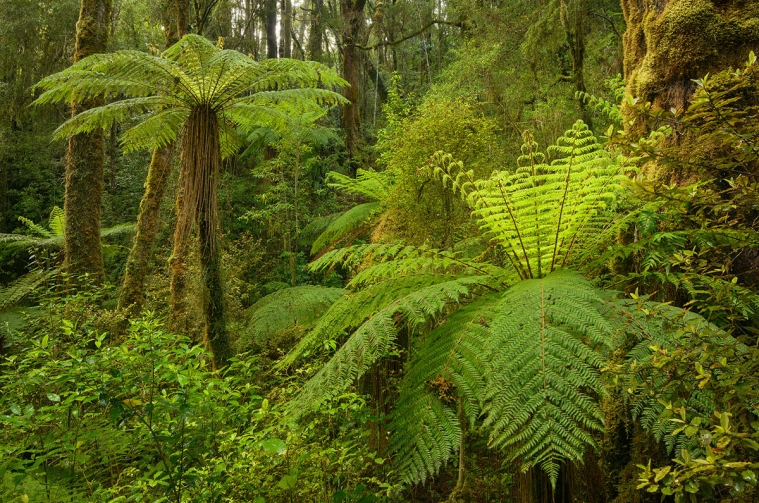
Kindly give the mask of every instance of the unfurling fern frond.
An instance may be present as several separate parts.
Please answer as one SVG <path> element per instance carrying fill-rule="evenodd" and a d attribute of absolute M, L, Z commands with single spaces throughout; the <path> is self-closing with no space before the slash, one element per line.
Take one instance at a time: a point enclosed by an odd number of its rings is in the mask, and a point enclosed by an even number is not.
<path fill-rule="evenodd" d="M 405 483 L 418 483 L 437 473 L 441 466 L 450 459 L 459 448 L 462 434 L 460 420 L 456 410 L 456 402 L 462 401 L 464 417 L 472 425 L 479 415 L 487 365 L 485 348 L 489 334 L 488 323 L 493 319 L 493 307 L 500 301 L 500 293 L 494 293 L 480 298 L 452 314 L 445 322 L 425 336 L 410 362 L 409 371 L 403 379 L 395 406 L 391 414 L 389 428 L 391 434 L 389 448 L 397 462 L 395 466 Z"/>
<path fill-rule="evenodd" d="M 487 353 L 492 356 L 487 385 L 485 413 L 485 424 L 490 427 L 491 445 L 508 449 L 511 458 L 522 462 L 523 469 L 540 464 L 555 485 L 562 460 L 582 461 L 585 448 L 596 446 L 591 433 L 603 429 L 603 415 L 597 403 L 598 397 L 604 393 L 599 372 L 602 361 L 600 350 L 609 344 L 614 328 L 604 316 L 604 299 L 600 292 L 576 272 L 557 271 L 544 278 L 519 282 L 508 290 L 499 303 L 496 316 L 493 320 Z"/>
<path fill-rule="evenodd" d="M 339 298 L 347 292 L 342 289 L 308 285 L 290 288 L 284 288 L 262 298 L 246 311 L 248 318 L 247 326 L 240 335 L 240 344 L 244 348 L 253 344 L 260 345 L 284 329 L 298 325 L 303 326 L 310 326 Z"/>

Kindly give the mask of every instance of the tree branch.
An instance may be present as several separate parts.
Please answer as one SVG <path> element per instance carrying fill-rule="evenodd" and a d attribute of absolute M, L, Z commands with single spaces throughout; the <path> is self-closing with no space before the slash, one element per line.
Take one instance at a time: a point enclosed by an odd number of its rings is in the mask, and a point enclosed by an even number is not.
<path fill-rule="evenodd" d="M 443 20 L 432 20 L 418 30 L 408 35 L 393 41 L 385 41 L 366 46 L 355 44 L 355 47 L 364 50 L 370 50 L 384 46 L 392 46 L 397 45 L 405 41 L 421 34 L 427 30 L 432 26 L 436 24 L 441 24 L 453 26 L 461 28 L 463 27 L 463 23 L 459 22 L 454 22 Z"/>

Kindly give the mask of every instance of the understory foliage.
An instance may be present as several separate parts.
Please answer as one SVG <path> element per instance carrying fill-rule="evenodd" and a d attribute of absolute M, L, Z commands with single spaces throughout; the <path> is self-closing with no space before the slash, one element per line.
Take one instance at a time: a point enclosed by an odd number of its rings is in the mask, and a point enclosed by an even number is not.
<path fill-rule="evenodd" d="M 528 134 L 516 172 L 496 171 L 488 180 L 479 180 L 445 155 L 433 161 L 436 176 L 462 196 L 490 243 L 477 258 L 464 258 L 460 253 L 423 247 L 375 244 L 346 247 L 325 254 L 312 263 L 312 270 L 324 270 L 339 265 L 357 270 L 347 286 L 352 292 L 336 302 L 281 366 L 290 365 L 297 356 L 350 334 L 332 358 L 305 386 L 295 403 L 309 403 L 315 409 L 324 401 L 343 392 L 379 360 L 399 350 L 395 342 L 401 329 L 423 337 L 408 356 L 408 369 L 390 418 L 390 446 L 402 480 L 412 484 L 433 475 L 459 448 L 462 419 L 474 424 L 482 413 L 492 446 L 502 448 L 526 470 L 537 464 L 556 482 L 563 460 L 581 460 L 586 449 L 595 445 L 591 432 L 601 430 L 603 422 L 597 400 L 604 393 L 599 374 L 604 352 L 611 346 L 614 327 L 606 318 L 605 294 L 569 268 L 583 259 L 580 251 L 614 219 L 612 209 L 621 186 L 620 166 L 580 121 L 548 151 L 555 159 L 548 165 Z M 456 403 L 460 401 L 465 414 L 457 418 Z M 295 414 L 306 412 L 299 406 Z"/>

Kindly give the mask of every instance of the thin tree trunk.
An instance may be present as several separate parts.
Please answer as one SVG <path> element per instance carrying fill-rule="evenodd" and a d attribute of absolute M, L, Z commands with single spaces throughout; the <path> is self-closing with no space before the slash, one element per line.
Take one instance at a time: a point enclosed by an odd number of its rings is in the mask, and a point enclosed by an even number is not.
<path fill-rule="evenodd" d="M 125 275 L 119 302 L 119 309 L 129 309 L 130 313 L 134 315 L 140 312 L 145 299 L 144 294 L 145 281 L 149 270 L 149 261 L 158 224 L 158 215 L 167 184 L 171 168 L 171 159 L 173 155 L 174 143 L 172 145 L 158 149 L 153 152 L 145 186 L 145 192 L 140 204 L 140 209 L 134 243 L 127 261 Z"/>
<path fill-rule="evenodd" d="M 323 27 L 322 23 L 323 9 L 323 0 L 312 0 L 311 5 L 311 10 L 307 56 L 308 60 L 321 61 L 323 48 L 322 50 Z"/>
<path fill-rule="evenodd" d="M 171 161 L 175 147 L 174 143 L 153 152 L 145 185 L 145 192 L 141 201 L 134 243 L 126 264 L 124 279 L 118 305 L 119 309 L 128 309 L 131 315 L 139 314 L 145 299 L 144 292 L 146 279 L 149 271 L 149 261 L 157 228 L 160 206 L 166 190 L 171 169 Z M 177 8 L 182 1 L 173 2 L 170 0 L 164 4 L 163 16 L 165 43 L 167 48 L 177 42 L 183 26 L 179 20 L 180 16 Z M 183 7 L 190 7 L 186 3 Z M 176 289 L 172 288 L 172 294 Z"/>
<path fill-rule="evenodd" d="M 267 58 L 274 59 L 278 57 L 278 50 L 276 29 L 277 25 L 277 0 L 265 0 L 265 20 L 266 34 L 267 54 Z"/>
<path fill-rule="evenodd" d="M 189 0 L 175 0 L 175 10 L 178 32 L 178 38 L 181 39 L 182 37 L 190 32 L 189 17 L 190 19 L 190 7 Z"/>
<path fill-rule="evenodd" d="M 360 54 L 357 45 L 363 23 L 363 11 L 366 0 L 341 0 L 341 12 L 344 24 L 343 41 L 343 77 L 350 85 L 344 89 L 344 96 L 350 102 L 342 107 L 342 124 L 346 139 L 346 149 L 349 159 L 349 168 L 354 177 L 358 166 L 358 160 L 361 138 L 361 128 L 359 103 L 360 95 Z"/>
<path fill-rule="evenodd" d="M 283 58 L 292 58 L 292 0 L 282 0 L 281 34 L 280 34 L 283 47 Z"/>
<path fill-rule="evenodd" d="M 77 276 L 87 274 L 97 283 L 103 282 L 104 270 L 100 236 L 100 228 L 105 156 L 102 128 L 88 133 L 77 134 L 69 138 L 66 167 L 65 184 L 66 188 L 64 200 L 65 224 L 64 248 L 65 252 L 64 266 L 67 272 Z M 95 53 L 106 53 L 112 8 L 112 0 L 82 0 L 76 33 L 75 62 Z M 102 96 L 74 104 L 71 111 L 74 115 L 93 107 L 101 106 L 105 103 Z"/>

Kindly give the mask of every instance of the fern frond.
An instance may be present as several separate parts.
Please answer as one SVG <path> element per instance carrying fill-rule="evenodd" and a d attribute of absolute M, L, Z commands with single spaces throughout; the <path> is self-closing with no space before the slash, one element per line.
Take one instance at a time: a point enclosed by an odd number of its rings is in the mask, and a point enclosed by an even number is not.
<path fill-rule="evenodd" d="M 578 274 L 567 271 L 557 271 L 541 279 L 522 281 L 510 288 L 503 296 L 492 324 L 492 336 L 488 343 L 488 354 L 492 355 L 486 394 L 485 423 L 491 430 L 490 441 L 492 445 L 509 449 L 510 458 L 521 461 L 523 469 L 540 464 L 555 485 L 562 460 L 582 461 L 585 448 L 596 446 L 591 433 L 603 429 L 603 416 L 596 400 L 604 391 L 598 370 L 603 362 L 599 350 L 609 344 L 614 330 L 602 311 L 603 295 Z"/>
<path fill-rule="evenodd" d="M 57 269 L 48 270 L 40 269 L 36 269 L 20 277 L 4 287 L 0 287 L 0 309 L 4 309 L 15 305 L 29 295 L 33 293 L 39 288 L 61 272 Z"/>
<path fill-rule="evenodd" d="M 368 304 L 375 304 L 365 312 L 372 312 L 369 319 L 360 324 L 328 363 L 311 379 L 306 383 L 295 403 L 309 403 L 314 409 L 326 400 L 341 393 L 362 376 L 373 363 L 389 352 L 399 327 L 402 323 L 412 330 L 438 317 L 447 306 L 461 302 L 485 282 L 487 277 L 470 277 L 458 279 L 447 277 L 430 277 L 426 279 L 435 283 L 425 287 L 416 287 L 406 288 L 403 295 L 399 297 L 397 288 L 385 293 L 385 299 L 390 300 L 384 307 L 373 309 L 379 303 L 367 298 Z M 333 309 L 341 311 L 344 317 L 356 321 L 357 315 L 345 313 L 346 307 L 355 309 L 355 305 L 338 305 L 338 300 L 311 332 L 333 334 L 336 327 L 325 327 L 322 320 L 328 317 Z M 298 415 L 308 412 L 302 408 L 292 412 Z M 394 282 L 379 285 L 395 287 Z M 414 277 L 414 283 L 419 284 L 420 278 Z M 300 353 L 296 347 L 295 354 Z"/>
<path fill-rule="evenodd" d="M 329 225 L 315 240 L 311 248 L 311 254 L 315 255 L 326 248 L 335 245 L 350 235 L 357 232 L 364 227 L 369 220 L 376 214 L 381 207 L 381 202 L 370 202 L 368 203 L 360 204 L 344 212 Z"/>
<path fill-rule="evenodd" d="M 461 427 L 455 408 L 456 399 L 463 401 L 465 416 L 471 425 L 479 415 L 487 365 L 485 349 L 489 333 L 488 324 L 493 318 L 493 308 L 500 300 L 500 294 L 493 293 L 482 297 L 455 312 L 437 328 L 424 337 L 409 364 L 409 369 L 400 386 L 399 395 L 391 414 L 389 428 L 391 432 L 389 450 L 393 454 L 394 466 L 403 483 L 419 483 L 436 474 L 460 447 Z M 450 385 L 451 389 L 434 388 L 436 383 L 440 385 Z"/>
<path fill-rule="evenodd" d="M 240 335 L 241 347 L 247 347 L 253 344 L 260 345 L 282 330 L 297 325 L 308 326 L 314 323 L 335 301 L 347 292 L 342 289 L 308 285 L 282 289 L 264 297 L 257 302 L 245 312 L 248 319 L 246 327 Z"/>

